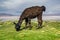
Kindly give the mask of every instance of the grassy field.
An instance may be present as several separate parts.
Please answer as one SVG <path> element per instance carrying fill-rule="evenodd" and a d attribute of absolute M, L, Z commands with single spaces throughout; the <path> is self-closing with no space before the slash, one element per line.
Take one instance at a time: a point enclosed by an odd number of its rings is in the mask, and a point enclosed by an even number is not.
<path fill-rule="evenodd" d="M 60 40 L 60 22 L 54 21 L 55 22 L 49 21 L 44 21 L 43 24 L 43 28 L 36 30 L 36 27 L 34 26 L 37 26 L 37 22 L 32 22 L 32 26 L 33 26 L 32 30 L 27 30 L 29 29 L 20 31 L 19 32 L 15 31 L 14 25 L 11 21 L 1 22 L 0 20 L 0 40 Z M 22 27 L 24 27 L 24 23 L 23 22 Z M 16 20 L 16 22 L 17 22 L 17 21 Z"/>

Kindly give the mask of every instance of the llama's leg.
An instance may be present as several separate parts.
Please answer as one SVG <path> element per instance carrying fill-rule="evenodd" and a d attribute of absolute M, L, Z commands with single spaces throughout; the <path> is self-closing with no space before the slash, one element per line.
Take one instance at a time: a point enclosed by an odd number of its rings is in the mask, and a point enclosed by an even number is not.
<path fill-rule="evenodd" d="M 28 18 L 26 18 L 25 21 L 25 25 L 24 29 L 27 29 L 28 27 Z"/>
<path fill-rule="evenodd" d="M 38 21 L 38 28 L 36 29 L 42 28 L 42 16 L 39 16 L 37 17 Z"/>
<path fill-rule="evenodd" d="M 31 23 L 31 19 L 28 19 L 29 25 L 29 30 L 33 29 L 32 28 Z"/>

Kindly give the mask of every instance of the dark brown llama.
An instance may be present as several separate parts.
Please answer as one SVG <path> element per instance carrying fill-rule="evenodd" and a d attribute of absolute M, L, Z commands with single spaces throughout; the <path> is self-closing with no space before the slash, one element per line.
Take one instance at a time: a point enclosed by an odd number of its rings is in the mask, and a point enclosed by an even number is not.
<path fill-rule="evenodd" d="M 45 6 L 40 6 L 42 7 L 38 6 L 34 6 L 32 7 L 26 8 L 22 13 L 19 19 L 18 23 L 16 23 L 14 22 L 16 30 L 17 31 L 18 31 L 22 28 L 20 28 L 23 21 L 24 20 L 25 20 L 25 24 L 26 26 L 25 29 L 28 28 L 27 24 L 28 26 L 29 24 L 29 29 L 31 29 L 32 28 L 31 23 L 31 19 L 36 18 L 37 16 L 38 24 L 38 29 L 41 28 L 42 28 L 42 14 L 44 10 L 45 12 L 46 8 Z"/>

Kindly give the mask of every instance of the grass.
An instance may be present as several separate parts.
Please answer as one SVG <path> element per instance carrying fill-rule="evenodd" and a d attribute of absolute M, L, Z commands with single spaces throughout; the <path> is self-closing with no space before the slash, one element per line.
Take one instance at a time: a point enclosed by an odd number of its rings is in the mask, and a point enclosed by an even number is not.
<path fill-rule="evenodd" d="M 0 20 L 0 40 L 60 40 L 60 22 L 54 21 L 56 22 L 48 21 L 44 21 L 43 24 L 44 27 L 40 29 L 36 30 L 36 27 L 34 26 L 37 26 L 37 22 L 32 22 L 32 26 L 33 26 L 32 30 L 27 30 L 29 29 L 20 31 L 19 32 L 15 31 L 14 25 L 11 21 L 1 22 Z M 24 23 L 23 22 L 22 27 L 24 27 Z M 16 20 L 16 22 L 17 22 L 17 21 Z"/>

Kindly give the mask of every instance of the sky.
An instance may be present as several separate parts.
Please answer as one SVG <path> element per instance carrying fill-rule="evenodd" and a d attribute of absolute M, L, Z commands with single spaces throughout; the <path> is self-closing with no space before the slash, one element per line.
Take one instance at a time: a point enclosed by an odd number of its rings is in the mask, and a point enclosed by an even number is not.
<path fill-rule="evenodd" d="M 42 5 L 46 6 L 46 11 L 42 14 L 51 14 L 60 15 L 60 0 L 0 0 L 0 13 L 3 13 L 15 15 L 21 15 L 25 8 L 31 7 L 34 6 L 44 6 Z"/>

